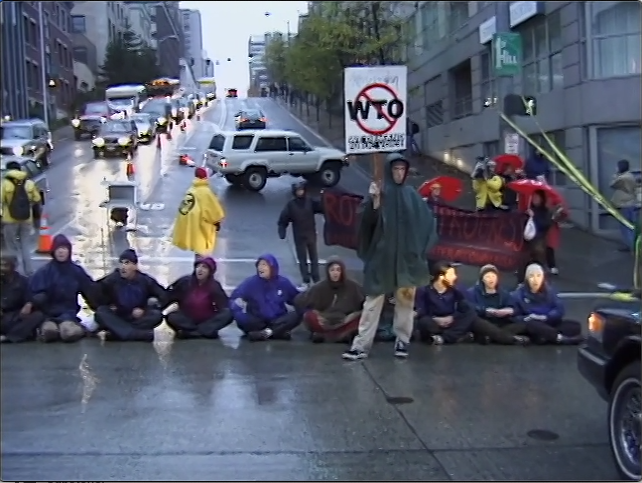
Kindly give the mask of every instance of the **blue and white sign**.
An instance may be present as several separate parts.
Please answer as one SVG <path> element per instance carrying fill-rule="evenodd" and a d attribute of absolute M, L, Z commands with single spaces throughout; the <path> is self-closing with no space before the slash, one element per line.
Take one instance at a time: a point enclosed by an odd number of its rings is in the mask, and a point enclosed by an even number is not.
<path fill-rule="evenodd" d="M 509 8 L 509 23 L 511 28 L 516 26 L 537 15 L 545 13 L 545 7 L 544 2 L 536 1 L 518 1 L 511 4 Z"/>

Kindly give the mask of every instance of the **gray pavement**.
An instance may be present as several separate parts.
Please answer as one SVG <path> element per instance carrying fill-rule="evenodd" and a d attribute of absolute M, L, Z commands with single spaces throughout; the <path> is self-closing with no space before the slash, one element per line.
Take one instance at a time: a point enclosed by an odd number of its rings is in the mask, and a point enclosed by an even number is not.
<path fill-rule="evenodd" d="M 302 332 L 291 342 L 247 343 L 234 326 L 225 329 L 219 341 L 173 341 L 170 329 L 161 326 L 154 343 L 104 343 L 92 338 L 70 345 L 4 345 L 1 352 L 2 368 L 2 481 L 33 480 L 308 480 L 612 480 L 617 477 L 608 453 L 605 406 L 575 371 L 575 349 L 547 347 L 520 348 L 463 346 L 443 348 L 416 345 L 408 361 L 394 361 L 390 344 L 379 344 L 368 362 L 352 364 L 340 361 L 341 345 L 310 345 Z M 114 179 L 124 173 L 121 161 L 94 161 L 86 156 L 87 142 L 60 144 L 56 153 L 67 153 L 53 169 L 52 195 L 61 209 L 54 213 L 54 229 L 71 237 L 77 259 L 95 278 L 114 268 L 119 251 L 128 245 L 138 249 L 142 268 L 165 284 L 190 271 L 193 255 L 172 247 L 169 241 L 176 207 L 193 178 L 193 169 L 177 166 L 176 154 L 187 151 L 198 161 L 215 128 L 232 128 L 231 115 L 244 103 L 262 107 L 272 127 L 296 129 L 314 144 L 323 143 L 270 99 L 223 100 L 186 134 L 165 145 L 160 157 L 152 147 L 142 149 L 135 162 L 145 201 L 163 208 L 140 213 L 138 233 L 109 231 L 100 208 L 102 178 Z M 230 289 L 254 271 L 253 260 L 260 252 L 272 252 L 281 260 L 282 273 L 299 281 L 291 243 L 277 239 L 276 215 L 289 197 L 291 178 L 272 179 L 259 195 L 234 189 L 218 177 L 211 181 L 227 212 L 216 250 L 220 281 Z M 350 167 L 341 182 L 344 188 L 361 192 L 369 180 L 363 172 Z M 346 257 L 355 275 L 360 265 L 351 252 L 320 246 L 322 259 L 336 253 Z M 569 314 L 582 320 L 590 307 L 582 301 L 569 301 Z M 463 282 L 473 282 L 474 270 L 463 267 Z M 537 436 L 537 429 L 552 432 L 548 441 Z"/>

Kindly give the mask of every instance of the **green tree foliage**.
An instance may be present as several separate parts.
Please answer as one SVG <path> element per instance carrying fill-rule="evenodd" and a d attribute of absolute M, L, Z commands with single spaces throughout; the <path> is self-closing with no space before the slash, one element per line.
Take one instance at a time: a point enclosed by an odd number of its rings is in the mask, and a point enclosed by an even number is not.
<path fill-rule="evenodd" d="M 342 78 L 344 68 L 356 65 L 376 65 L 401 63 L 407 43 L 405 37 L 408 29 L 403 27 L 407 18 L 408 8 L 414 8 L 411 2 L 320 2 L 303 21 L 298 34 L 289 45 L 285 41 L 266 49 L 266 63 L 270 72 L 275 80 L 279 78 L 293 88 L 312 94 L 323 100 L 336 98 L 343 91 Z M 280 77 L 273 73 L 278 70 L 285 73 Z"/>
<path fill-rule="evenodd" d="M 265 61 L 266 69 L 271 79 L 275 82 L 279 84 L 286 82 L 285 76 L 286 72 L 286 62 L 288 45 L 283 35 L 273 34 L 266 46 L 265 53 Z"/>
<path fill-rule="evenodd" d="M 101 84 L 105 85 L 126 84 L 143 84 L 155 78 L 161 77 L 160 70 L 157 64 L 156 51 L 142 42 L 134 32 L 128 29 L 109 43 L 106 50 L 105 60 L 100 69 L 100 73 L 103 79 Z"/>

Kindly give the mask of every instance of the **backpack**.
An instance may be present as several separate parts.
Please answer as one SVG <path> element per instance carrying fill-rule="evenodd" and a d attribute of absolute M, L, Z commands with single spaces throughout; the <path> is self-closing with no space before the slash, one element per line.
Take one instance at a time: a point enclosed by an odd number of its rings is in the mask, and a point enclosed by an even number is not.
<path fill-rule="evenodd" d="M 13 196 L 8 205 L 8 210 L 11 217 L 16 221 L 28 221 L 31 217 L 32 212 L 31 201 L 26 189 L 26 181 L 13 179 L 14 178 L 7 178 L 14 186 L 14 191 Z"/>

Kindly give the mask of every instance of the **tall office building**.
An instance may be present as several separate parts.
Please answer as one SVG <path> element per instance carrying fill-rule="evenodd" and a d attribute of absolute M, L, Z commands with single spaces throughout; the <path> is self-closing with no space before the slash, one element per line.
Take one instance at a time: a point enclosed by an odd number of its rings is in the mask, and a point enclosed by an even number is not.
<path fill-rule="evenodd" d="M 198 78 L 205 76 L 204 68 L 202 20 L 200 11 L 191 9 L 181 9 L 182 25 L 185 42 L 185 57 L 187 62 L 191 63 L 194 76 Z"/>
<path fill-rule="evenodd" d="M 144 2 L 153 6 L 153 17 L 156 29 L 153 35 L 156 41 L 156 45 L 161 73 L 166 76 L 174 78 L 180 78 L 182 71 L 186 66 L 182 60 L 184 56 L 184 35 L 182 27 L 182 20 L 179 7 L 179 2 L 175 1 L 166 1 L 162 2 Z"/>
<path fill-rule="evenodd" d="M 265 64 L 265 58 L 266 46 L 270 38 L 269 34 L 263 34 L 261 35 L 253 35 L 249 37 L 248 44 L 249 72 L 250 86 L 257 88 L 267 86 L 268 80 L 268 76 Z"/>
<path fill-rule="evenodd" d="M 2 116 L 8 115 L 14 118 L 25 118 L 29 116 L 29 98 L 28 85 L 33 82 L 32 73 L 25 62 L 26 54 L 26 32 L 30 26 L 28 22 L 23 22 L 23 2 L 1 2 L 0 7 L 0 79 L 2 96 L 0 105 L 2 106 Z"/>
<path fill-rule="evenodd" d="M 48 90 L 48 104 L 49 117 L 52 119 L 65 117 L 71 107 L 76 91 L 73 69 L 73 50 L 71 35 L 71 10 L 74 2 L 19 2 L 22 11 L 17 20 L 23 23 L 22 29 L 25 42 L 24 56 L 21 61 L 25 66 L 29 104 L 30 114 L 36 116 L 42 116 L 44 89 Z M 17 2 L 7 2 L 11 8 Z M 41 18 L 45 28 L 41 30 Z M 51 87 L 43 86 L 51 81 Z M 42 68 L 44 58 L 44 73 Z"/>
<path fill-rule="evenodd" d="M 136 33 L 141 41 L 148 46 L 154 47 L 155 43 L 152 34 L 153 31 L 152 10 L 151 6 L 145 2 L 133 1 L 125 1 L 129 12 L 129 19 L 131 30 Z"/>
<path fill-rule="evenodd" d="M 104 63 L 107 46 L 121 33 L 131 26 L 129 15 L 129 10 L 125 2 L 115 2 L 75 1 L 72 11 L 72 32 L 86 38 L 95 48 L 96 53 L 95 63 L 99 66 Z M 90 56 L 91 46 L 87 46 L 81 38 L 74 38 L 74 54 L 76 59 L 80 61 Z M 94 60 L 88 61 L 87 65 L 94 65 Z"/>
<path fill-rule="evenodd" d="M 503 126 L 500 122 L 499 109 L 504 94 L 515 93 L 535 97 L 537 108 L 535 119 L 530 115 L 516 119 L 520 128 L 548 149 L 548 145 L 539 132 L 541 128 L 602 193 L 609 194 L 612 176 L 620 159 L 627 159 L 638 164 L 641 157 L 641 23 L 642 3 L 625 1 L 603 2 L 542 2 L 534 1 L 500 2 L 427 2 L 417 2 L 417 9 L 408 20 L 415 34 L 408 44 L 408 68 L 409 116 L 422 127 L 420 137 L 423 150 L 439 160 L 470 170 L 478 155 L 493 155 L 504 152 Z M 573 222 L 596 232 L 616 231 L 618 223 L 561 172 L 554 170 L 550 182 L 565 195 Z M 521 34 L 522 54 L 517 73 L 510 78 L 498 77 L 493 61 L 492 35 L 511 32 Z M 531 148 L 522 142 L 522 152 L 527 155 Z"/>

